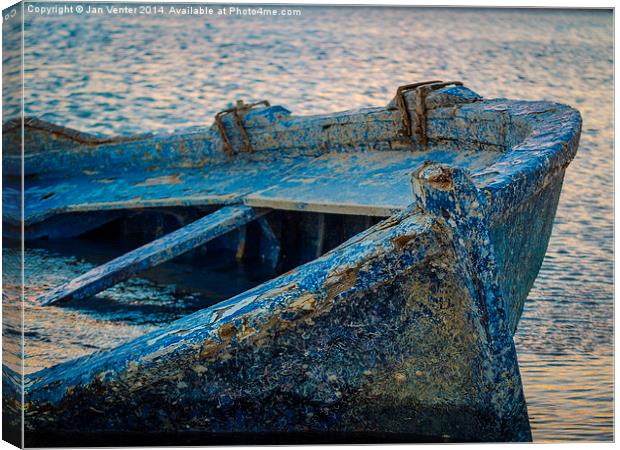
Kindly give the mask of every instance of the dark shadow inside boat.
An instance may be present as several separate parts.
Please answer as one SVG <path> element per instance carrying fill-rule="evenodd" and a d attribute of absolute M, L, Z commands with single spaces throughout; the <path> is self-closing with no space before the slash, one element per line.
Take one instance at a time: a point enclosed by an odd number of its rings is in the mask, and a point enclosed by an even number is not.
<path fill-rule="evenodd" d="M 273 233 L 271 239 L 267 239 L 264 229 L 255 221 L 249 223 L 169 261 L 140 272 L 114 287 L 91 297 L 65 301 L 60 307 L 86 314 L 97 320 L 121 321 L 132 324 L 163 324 L 232 297 L 320 256 L 380 221 L 380 217 L 273 210 L 263 217 Z M 217 210 L 218 206 L 209 207 L 155 208 L 124 212 L 117 218 L 76 238 L 58 239 L 38 239 L 27 242 L 27 247 L 82 261 L 85 267 L 99 266 L 130 251 L 164 236 Z"/>

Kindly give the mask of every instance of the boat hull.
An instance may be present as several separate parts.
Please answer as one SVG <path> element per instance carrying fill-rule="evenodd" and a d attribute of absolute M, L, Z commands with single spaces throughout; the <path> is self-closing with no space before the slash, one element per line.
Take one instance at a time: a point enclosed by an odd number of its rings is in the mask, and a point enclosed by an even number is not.
<path fill-rule="evenodd" d="M 279 283 L 243 295 L 226 303 L 247 305 L 218 324 L 205 325 L 214 319 L 204 311 L 154 336 L 148 336 L 109 355 L 90 357 L 40 375 L 41 382 L 30 385 L 27 427 L 34 443 L 44 445 L 50 439 L 67 440 L 73 431 L 85 439 L 112 434 L 119 443 L 165 435 L 172 442 L 240 442 L 240 434 L 257 435 L 266 442 L 306 442 L 303 438 L 320 432 L 328 442 L 358 440 L 401 441 L 527 441 L 532 439 L 512 335 L 490 336 L 487 324 L 499 311 L 485 310 L 467 288 L 468 276 L 462 272 L 449 235 L 434 218 L 410 212 L 400 220 L 389 219 L 318 260 L 302 266 Z M 495 223 L 491 228 L 497 249 L 528 248 L 532 268 L 541 266 L 562 181 L 562 173 L 507 220 L 511 223 Z M 515 267 L 516 279 L 499 278 L 507 286 L 521 282 L 511 301 L 511 313 L 519 314 L 535 273 L 523 274 Z M 500 259 L 503 270 L 511 269 L 513 258 Z M 497 345 L 511 357 L 501 358 L 493 354 Z M 256 310 L 251 307 L 259 296 L 264 296 Z M 502 232 L 522 225 L 521 232 Z M 540 227 L 541 233 L 531 233 L 532 227 Z M 159 430 L 152 436 L 144 430 Z M 39 420 L 52 415 L 53 421 Z"/>
<path fill-rule="evenodd" d="M 240 436 L 257 436 L 272 443 L 320 435 L 330 442 L 351 439 L 394 441 L 529 441 L 531 435 L 513 336 L 528 295 L 545 255 L 566 167 L 576 152 L 581 122 L 576 110 L 545 102 L 480 101 L 480 97 L 463 88 L 448 88 L 426 98 L 436 106 L 428 111 L 424 143 L 414 135 L 401 153 L 400 116 L 391 107 L 332 116 L 288 119 L 288 111 L 266 109 L 254 113 L 258 131 L 247 128 L 253 143 L 282 151 L 276 144 L 287 142 L 285 181 L 279 172 L 264 174 L 273 159 L 265 154 L 256 161 L 240 158 L 237 169 L 247 176 L 230 176 L 231 164 L 214 165 L 215 184 L 193 196 L 167 197 L 167 193 L 182 189 L 169 175 L 143 180 L 139 169 L 125 176 L 133 181 L 122 199 L 108 199 L 106 187 L 92 189 L 92 183 L 115 183 L 111 180 L 79 177 L 68 181 L 83 186 L 88 198 L 77 203 L 64 202 L 61 189 L 49 198 L 46 185 L 37 186 L 30 195 L 42 199 L 31 208 L 30 227 L 60 214 L 141 209 L 144 203 L 161 208 L 234 203 L 292 211 L 388 217 L 324 254 L 321 244 L 297 268 L 221 303 L 192 314 L 112 350 L 95 353 L 26 376 L 25 405 L 26 445 L 43 446 L 113 436 L 117 445 L 130 444 L 133 439 L 172 439 L 173 444 L 231 442 Z M 353 200 L 339 203 L 312 188 L 311 182 L 338 192 L 332 180 L 347 179 L 346 162 L 375 157 L 377 165 L 349 177 L 357 183 L 340 183 L 343 198 L 350 194 Z M 183 154 L 217 155 L 218 140 L 200 137 Z M 87 152 L 63 155 L 69 162 L 111 154 L 91 143 Z M 162 138 L 158 151 L 168 156 L 177 150 L 178 136 Z M 447 152 L 428 150 L 426 139 L 451 151 L 447 161 L 421 161 Z M 157 147 L 138 142 L 117 152 L 156 152 Z M 400 176 L 389 181 L 379 169 L 388 156 L 395 159 L 389 169 Z M 477 166 L 461 147 L 468 145 L 486 162 Z M 42 154 L 31 156 L 31 171 L 46 168 Z M 161 155 L 146 153 L 143 158 L 130 158 L 148 165 Z M 402 177 L 410 177 L 412 192 L 402 196 Z M 264 183 L 254 193 L 247 190 L 254 177 Z M 5 409 L 19 404 L 19 398 L 4 397 Z M 318 242 L 330 231 L 322 227 L 317 230 Z M 415 168 L 401 157 L 415 155 Z M 193 167 L 191 177 L 199 177 L 203 167 Z M 4 376 L 5 384 L 20 377 Z M 342 146 L 328 150 L 334 140 Z"/>

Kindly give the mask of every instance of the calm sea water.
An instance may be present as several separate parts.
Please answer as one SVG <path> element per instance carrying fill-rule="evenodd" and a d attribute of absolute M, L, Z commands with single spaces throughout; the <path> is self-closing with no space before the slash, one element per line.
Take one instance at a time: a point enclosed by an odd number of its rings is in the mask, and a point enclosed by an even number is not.
<path fill-rule="evenodd" d="M 27 15 L 25 65 L 26 113 L 57 123 L 98 134 L 127 134 L 212 124 L 213 115 L 236 99 L 268 99 L 300 115 L 387 104 L 398 85 L 426 79 L 459 79 L 484 96 L 556 100 L 579 108 L 584 120 L 579 154 L 569 167 L 549 249 L 539 276 L 527 302 L 516 340 L 535 441 L 580 440 L 609 440 L 613 438 L 613 213 L 613 14 L 605 11 L 585 11 L 290 7 L 302 11 L 296 17 L 88 16 L 39 17 Z M 89 332 L 107 337 L 104 344 L 109 346 L 145 332 L 162 318 L 183 312 L 167 310 L 146 323 L 129 324 L 111 317 L 104 328 L 93 331 L 79 310 L 65 328 L 75 355 L 91 351 L 82 345 Z M 91 262 L 64 256 L 60 251 L 42 248 L 27 250 L 25 267 L 36 272 L 40 289 L 57 284 L 58 279 L 82 272 Z M 34 333 L 41 320 L 55 320 L 53 309 L 42 311 L 33 304 L 37 291 L 29 288 L 27 318 Z M 50 363 L 49 344 L 27 349 L 31 369 Z M 131 290 L 153 289 L 145 279 L 119 286 L 106 295 L 131 300 Z M 179 303 L 174 286 L 163 294 L 165 304 L 195 304 L 191 295 Z"/>

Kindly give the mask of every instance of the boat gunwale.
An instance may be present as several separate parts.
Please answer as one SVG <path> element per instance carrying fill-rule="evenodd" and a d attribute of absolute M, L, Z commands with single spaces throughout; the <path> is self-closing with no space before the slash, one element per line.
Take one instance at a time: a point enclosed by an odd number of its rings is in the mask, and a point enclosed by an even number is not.
<path fill-rule="evenodd" d="M 487 99 L 445 107 L 439 107 L 429 111 L 429 120 L 438 119 L 463 118 L 473 126 L 491 113 L 495 120 L 503 130 L 505 143 L 501 158 L 491 164 L 472 171 L 471 175 L 477 187 L 491 198 L 500 200 L 490 202 L 489 215 L 494 218 L 500 216 L 534 195 L 545 187 L 551 174 L 566 167 L 575 156 L 581 127 L 581 117 L 578 111 L 563 104 L 546 101 L 530 101 L 499 99 Z M 308 120 L 335 121 L 344 125 L 364 111 L 375 113 L 393 112 L 387 107 L 370 107 L 323 115 L 309 116 L 291 116 L 273 123 L 275 127 L 290 129 L 292 124 L 298 124 L 300 129 L 309 126 Z M 188 139 L 195 139 L 197 135 L 212 135 L 215 131 L 213 125 L 198 132 L 194 128 L 163 134 L 150 134 L 132 141 L 164 140 L 181 141 Z M 253 192 L 247 192 L 238 196 L 237 200 L 195 198 L 196 202 L 212 205 L 241 203 Z M 52 215 L 60 213 L 83 212 L 83 207 L 66 211 L 53 209 L 35 219 L 26 217 L 27 224 L 39 222 Z M 108 210 L 121 210 L 132 206 L 130 200 L 107 204 L 99 204 L 100 208 Z M 170 199 L 166 200 L 154 199 L 151 206 L 186 206 L 186 202 L 170 203 Z M 244 158 L 265 157 L 269 150 L 243 156 Z M 275 106 L 251 111 L 249 115 L 265 109 L 276 108 L 289 112 L 283 108 Z M 48 158 L 49 154 L 36 153 L 27 156 Z M 557 124 L 554 134 L 549 132 L 549 123 Z M 454 89 L 449 87 L 434 92 L 438 95 Z M 79 147 L 68 151 L 79 153 L 84 152 Z M 3 219 L 11 223 L 11 217 L 4 214 Z M 469 136 L 468 130 L 464 130 L 463 141 Z M 441 138 L 441 136 L 431 136 L 431 140 Z M 520 128 L 519 132 L 510 129 L 515 127 Z M 426 150 L 413 148 L 414 152 Z M 225 161 L 213 162 L 226 165 Z M 16 158 L 5 154 L 4 158 Z"/>

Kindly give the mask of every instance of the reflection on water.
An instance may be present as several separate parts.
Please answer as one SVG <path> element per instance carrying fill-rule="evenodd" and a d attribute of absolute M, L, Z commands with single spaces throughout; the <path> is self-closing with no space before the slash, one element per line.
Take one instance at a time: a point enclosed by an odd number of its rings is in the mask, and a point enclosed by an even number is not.
<path fill-rule="evenodd" d="M 612 439 L 612 264 L 613 18 L 611 12 L 565 11 L 411 9 L 302 7 L 302 17 L 71 17 L 26 17 L 25 84 L 27 114 L 94 133 L 123 134 L 211 124 L 213 115 L 236 98 L 270 100 L 302 115 L 387 103 L 397 85 L 427 79 L 460 79 L 484 96 L 556 100 L 578 107 L 584 120 L 580 151 L 568 171 L 548 254 L 528 302 L 516 338 L 535 440 Z M 52 263 L 56 273 L 67 275 L 81 271 L 85 267 L 38 251 L 28 252 L 26 260 Z M 151 326 L 110 323 L 109 339 L 127 339 Z M 78 353 L 84 327 L 66 329 Z M 53 309 L 39 310 L 29 305 L 36 320 L 54 320 Z M 44 349 L 27 348 L 28 358 L 40 359 Z M 5 54 L 5 63 L 16 55 Z M 50 287 L 55 280 L 45 279 Z"/>
<path fill-rule="evenodd" d="M 599 351 L 587 353 L 577 352 L 568 355 L 540 352 L 521 352 L 519 358 L 528 406 L 530 421 L 535 440 L 549 442 L 571 439 L 598 440 L 613 440 L 613 359 L 611 355 Z"/>

